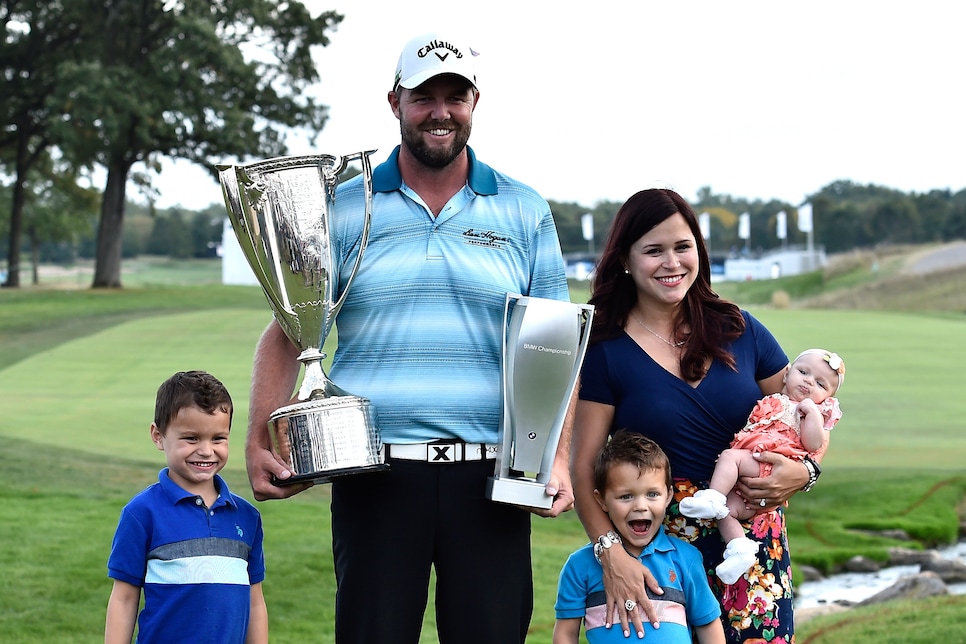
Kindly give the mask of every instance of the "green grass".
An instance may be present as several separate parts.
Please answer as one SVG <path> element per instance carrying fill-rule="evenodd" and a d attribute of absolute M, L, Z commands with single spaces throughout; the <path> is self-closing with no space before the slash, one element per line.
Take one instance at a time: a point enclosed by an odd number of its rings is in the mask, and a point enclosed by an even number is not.
<path fill-rule="evenodd" d="M 0 560 L 13 591 L 4 593 L 0 608 L 0 642 L 100 642 L 109 588 L 105 566 L 119 510 L 136 491 L 153 482 L 164 460 L 147 438 L 158 383 L 177 369 L 207 368 L 227 383 L 236 403 L 231 460 L 223 473 L 234 491 L 250 498 L 242 452 L 253 346 L 271 315 L 258 288 L 217 286 L 190 267 L 192 286 L 166 286 L 146 268 L 141 285 L 105 292 L 46 290 L 0 291 L 0 526 Z M 882 559 L 895 542 L 874 532 L 900 526 L 927 546 L 956 538 L 956 507 L 966 495 L 966 443 L 960 435 L 966 402 L 959 389 L 964 319 L 872 311 L 753 310 L 777 336 L 789 354 L 817 344 L 841 352 L 849 369 L 840 397 L 846 415 L 835 430 L 822 481 L 812 493 L 795 496 L 788 512 L 793 560 L 829 570 L 856 553 Z M 331 642 L 334 598 L 327 487 L 321 486 L 286 501 L 258 504 L 265 522 L 268 575 L 265 584 L 273 642 Z M 801 626 L 799 641 L 934 641 L 954 633 L 942 629 L 966 608 L 966 597 L 890 608 L 921 627 L 904 639 L 901 621 L 891 628 L 892 640 L 871 629 L 879 627 L 866 611 Z M 568 554 L 586 540 L 574 512 L 554 520 L 533 520 L 535 607 L 529 643 L 550 642 L 557 572 Z M 427 612 L 423 642 L 435 642 L 431 607 Z M 164 277 L 177 284 L 177 267 L 165 267 Z M 806 640 L 810 633 L 824 633 L 825 639 Z M 577 286 L 574 300 L 587 300 Z"/>
<path fill-rule="evenodd" d="M 937 642 L 961 643 L 966 641 L 966 619 L 966 597 L 947 595 L 924 599 L 893 602 L 887 606 L 875 605 L 855 609 L 842 613 L 817 618 L 796 628 L 797 644 L 933 644 Z"/>

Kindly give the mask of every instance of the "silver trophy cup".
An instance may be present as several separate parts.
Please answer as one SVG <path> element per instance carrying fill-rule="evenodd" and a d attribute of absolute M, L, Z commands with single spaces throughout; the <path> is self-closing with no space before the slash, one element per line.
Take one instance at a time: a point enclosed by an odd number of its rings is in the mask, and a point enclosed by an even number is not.
<path fill-rule="evenodd" d="M 345 392 L 329 380 L 321 365 L 326 356 L 321 350 L 362 260 L 370 229 L 372 193 L 370 156 L 374 150 L 342 156 L 320 155 L 281 157 L 240 166 L 217 166 L 230 221 L 240 245 L 265 294 L 275 318 L 290 340 L 303 351 L 298 359 L 304 364 L 304 375 L 294 403 L 274 411 L 268 422 L 274 448 L 294 475 L 276 484 L 307 482 L 322 483 L 342 475 L 387 469 L 380 456 L 381 444 L 375 412 L 368 399 Z M 336 298 L 340 269 L 332 241 L 332 222 L 337 186 L 348 163 L 354 159 L 362 163 L 365 196 L 364 219 L 358 254 L 341 296 Z"/>
<path fill-rule="evenodd" d="M 494 501 L 544 509 L 551 507 L 553 499 L 544 492 L 550 478 L 558 443 L 588 343 L 594 306 L 547 299 L 508 294 L 505 305 L 502 362 L 502 387 L 503 413 L 501 421 L 501 440 L 494 473 L 487 481 L 487 497 Z"/>

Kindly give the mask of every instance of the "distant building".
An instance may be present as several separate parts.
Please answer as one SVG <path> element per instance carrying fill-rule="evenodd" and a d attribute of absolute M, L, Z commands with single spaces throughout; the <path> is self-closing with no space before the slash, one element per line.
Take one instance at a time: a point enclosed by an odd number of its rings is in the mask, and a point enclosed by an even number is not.
<path fill-rule="evenodd" d="M 565 255 L 565 268 L 567 278 L 584 281 L 591 280 L 593 277 L 598 259 L 597 255 L 586 253 L 571 253 Z"/>
<path fill-rule="evenodd" d="M 726 281 L 741 281 L 765 279 L 773 279 L 810 272 L 824 267 L 827 263 L 827 258 L 823 247 L 812 251 L 801 249 L 788 249 L 772 251 L 755 258 L 730 258 L 725 260 L 723 274 L 720 279 Z"/>

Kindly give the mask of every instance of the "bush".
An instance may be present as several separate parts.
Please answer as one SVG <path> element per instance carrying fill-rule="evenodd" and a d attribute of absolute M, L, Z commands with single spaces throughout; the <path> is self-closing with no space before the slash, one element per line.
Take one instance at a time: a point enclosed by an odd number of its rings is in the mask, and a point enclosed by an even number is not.
<path fill-rule="evenodd" d="M 781 309 L 789 309 L 791 302 L 791 298 L 787 291 L 779 289 L 772 293 L 771 304 L 774 308 Z"/>

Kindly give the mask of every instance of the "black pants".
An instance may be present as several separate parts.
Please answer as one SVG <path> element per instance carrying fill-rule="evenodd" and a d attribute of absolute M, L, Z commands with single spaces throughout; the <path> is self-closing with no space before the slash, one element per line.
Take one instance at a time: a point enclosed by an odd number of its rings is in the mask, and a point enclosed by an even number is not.
<path fill-rule="evenodd" d="M 427 601 L 431 566 L 436 569 L 436 622 L 440 644 L 524 644 L 532 612 L 533 596 L 530 551 L 530 513 L 509 505 L 491 502 L 484 497 L 486 479 L 493 474 L 494 461 L 439 464 L 393 460 L 389 472 L 361 474 L 332 482 L 332 524 L 334 561 L 337 584 L 336 609 L 336 641 L 342 644 L 417 644 Z"/>

